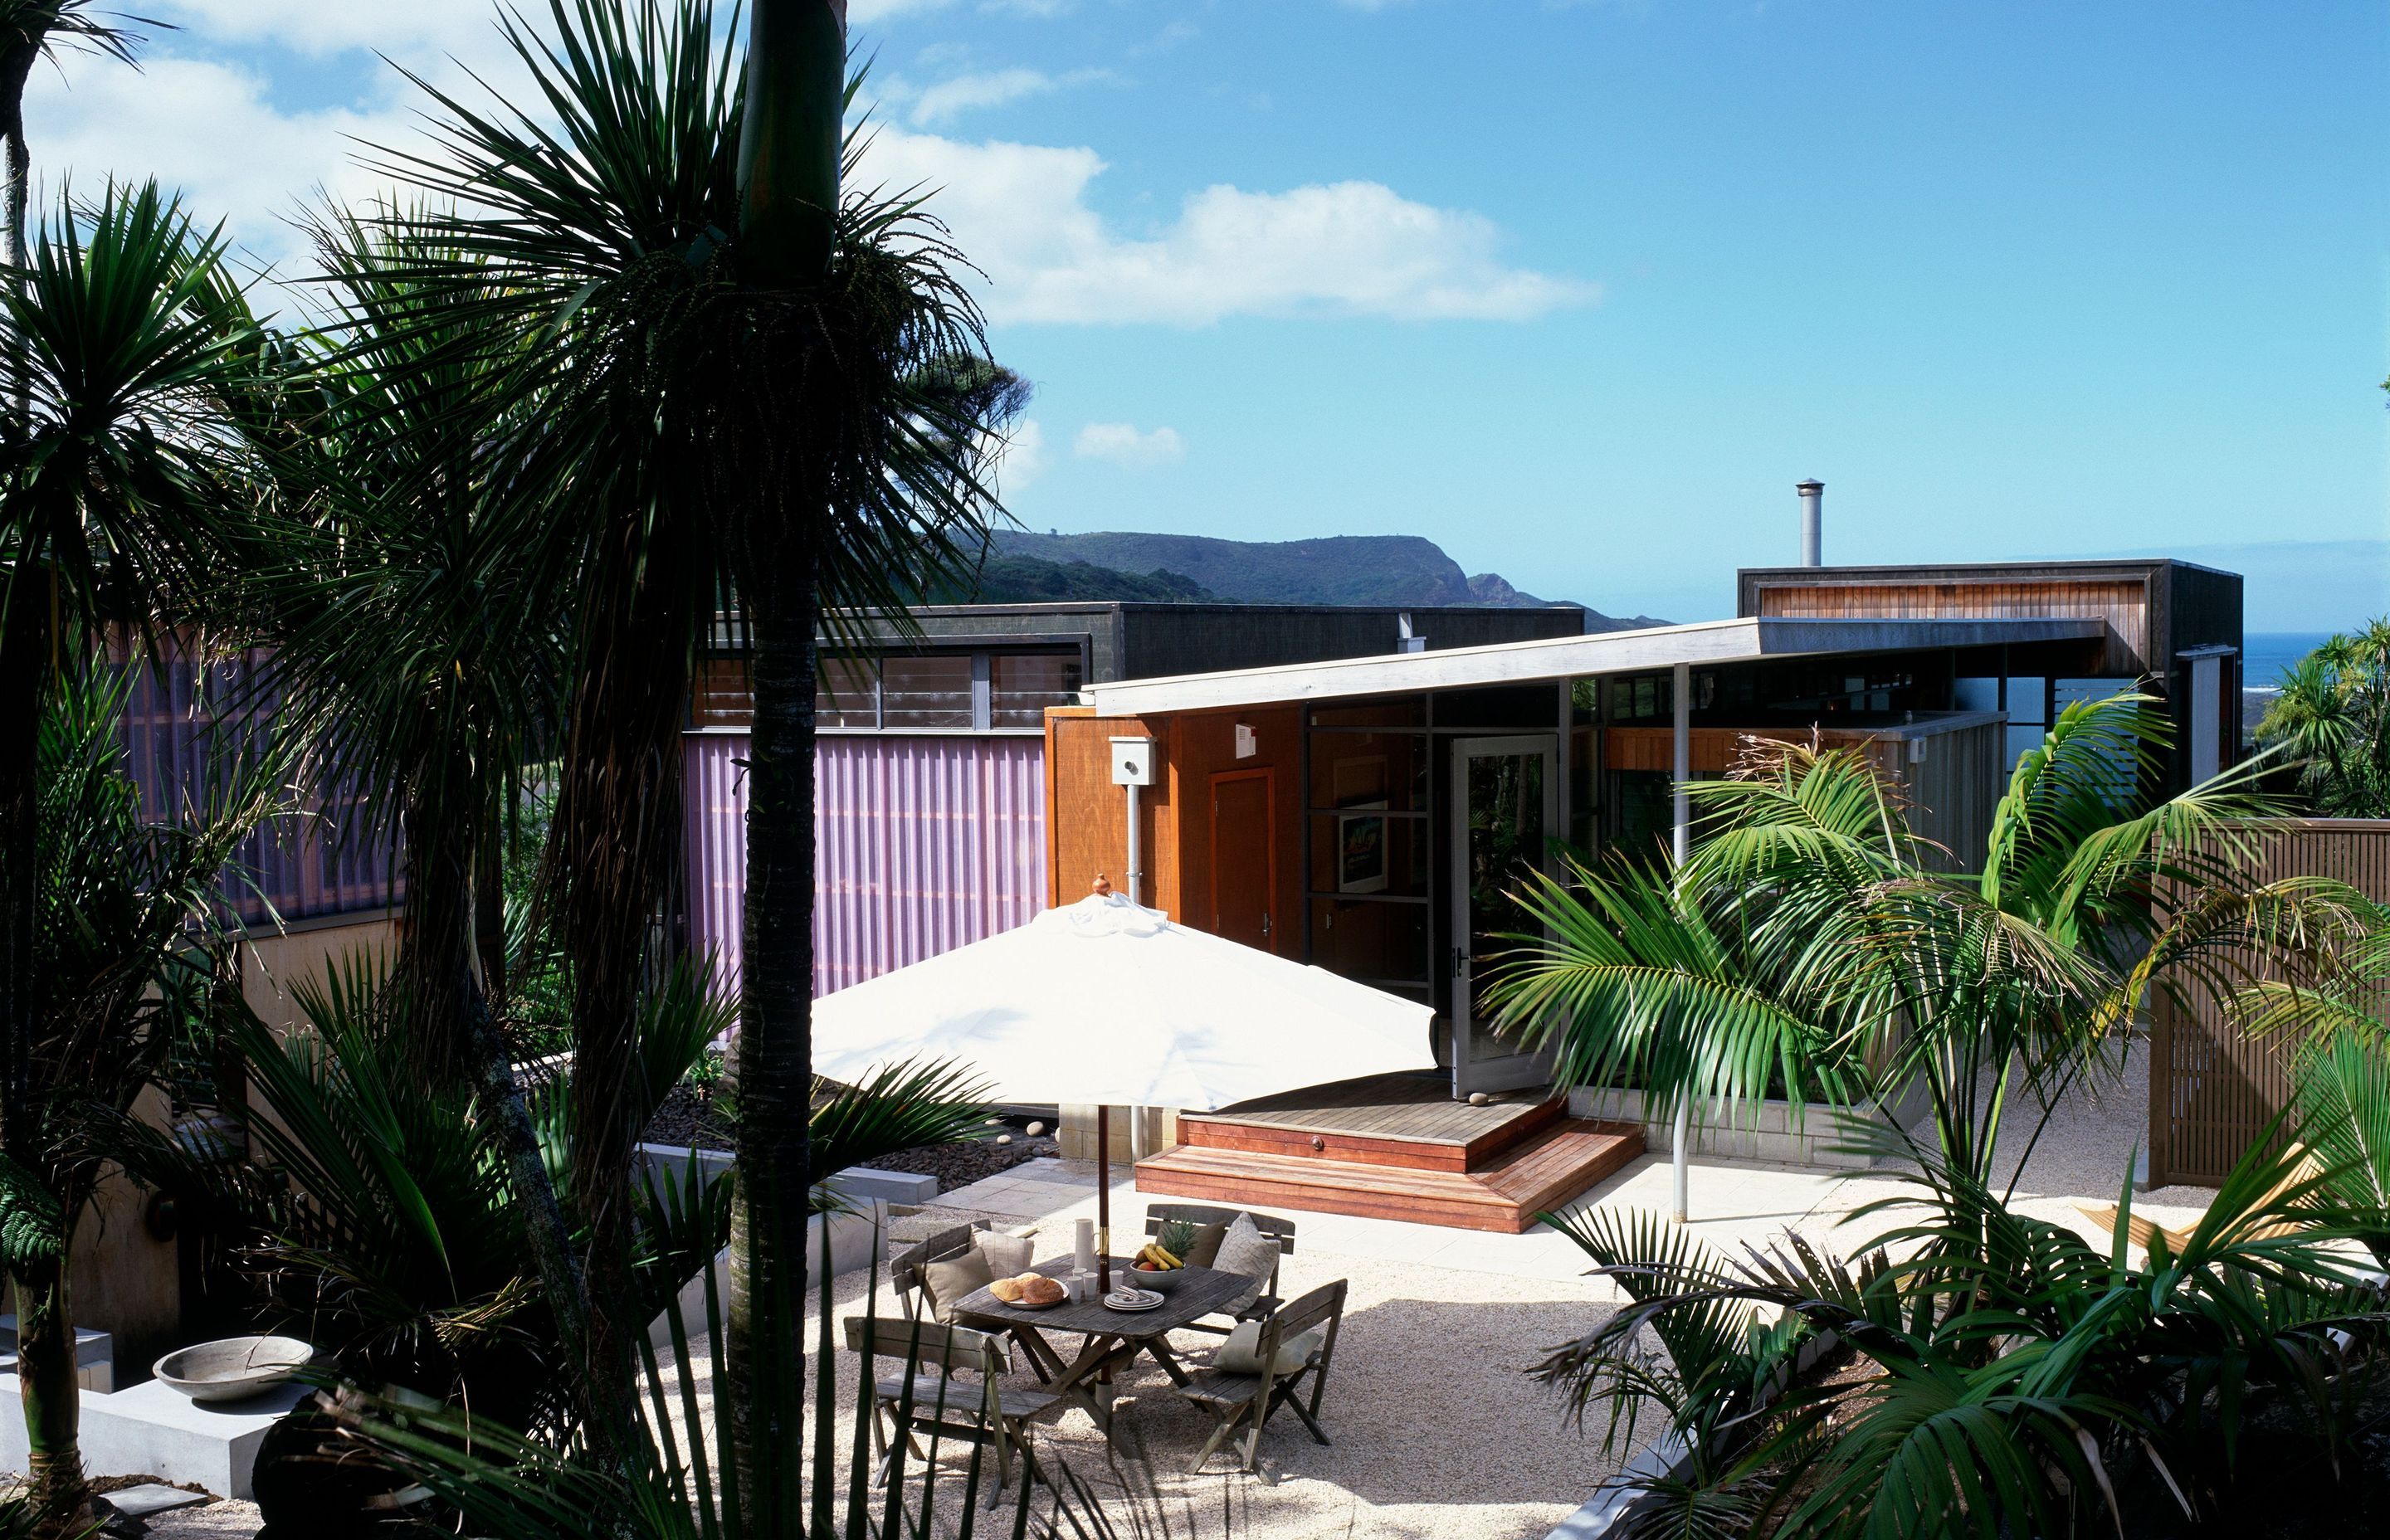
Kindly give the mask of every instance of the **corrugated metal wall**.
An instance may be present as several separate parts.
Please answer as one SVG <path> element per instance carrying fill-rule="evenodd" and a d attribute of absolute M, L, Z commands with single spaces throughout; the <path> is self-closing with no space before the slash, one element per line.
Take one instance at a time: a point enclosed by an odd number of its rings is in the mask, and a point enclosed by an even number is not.
<path fill-rule="evenodd" d="M 841 735 L 817 739 L 816 992 L 822 995 L 1023 923 L 1046 905 L 1043 738 Z M 708 732 L 685 738 L 688 939 L 693 951 L 716 953 L 726 989 L 737 988 L 743 908 L 746 734 Z"/>
<path fill-rule="evenodd" d="M 2150 1161 L 2152 1182 L 2217 1186 L 2286 1103 L 2291 1086 L 2281 1044 L 2254 1041 L 2216 1018 L 2220 1014 L 2208 1005 L 2188 1013 L 2161 993 L 2152 1002 Z M 2390 820 L 2310 820 L 2259 834 L 2260 864 L 2246 879 L 2262 882 L 2297 876 L 2326 877 L 2348 883 L 2377 903 L 2390 902 Z"/>
<path fill-rule="evenodd" d="M 306 814 L 276 819 L 244 843 L 238 857 L 249 879 L 226 879 L 225 901 L 245 923 L 267 922 L 268 909 L 283 922 L 387 908 L 404 895 L 390 838 L 366 835 L 366 811 L 353 789 L 311 793 Z M 243 730 L 240 722 L 227 714 L 225 703 L 241 701 L 261 661 L 256 657 L 199 666 L 179 658 L 137 672 L 129 691 L 124 729 L 131 769 L 147 817 L 168 821 L 203 799 L 223 734 Z"/>

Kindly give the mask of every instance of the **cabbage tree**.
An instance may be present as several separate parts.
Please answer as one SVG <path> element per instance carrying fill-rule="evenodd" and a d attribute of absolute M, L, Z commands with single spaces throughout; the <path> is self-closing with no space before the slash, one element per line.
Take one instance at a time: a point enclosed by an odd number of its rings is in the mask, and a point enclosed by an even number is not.
<path fill-rule="evenodd" d="M 914 195 L 844 187 L 862 144 L 847 133 L 843 7 L 830 0 L 766 0 L 750 8 L 743 70 L 705 0 L 550 0 L 551 41 L 512 17 L 501 25 L 537 87 L 536 102 L 482 109 L 434 90 L 436 150 L 382 153 L 384 165 L 460 212 L 409 222 L 459 259 L 423 265 L 423 302 L 473 319 L 492 348 L 520 354 L 520 389 L 541 403 L 533 419 L 501 444 L 523 508 L 527 559 L 574 574 L 562 780 L 549 845 L 559 928 L 575 976 L 576 1205 L 589 1216 L 592 1410 L 628 1408 L 630 1321 L 619 1318 L 631 1139 L 619 1087 L 633 1072 L 624 1021 L 680 837 L 679 745 L 693 664 L 724 610 L 752 641 L 754 703 L 745 974 L 737 1072 L 742 1112 L 737 1280 L 725 1393 L 757 1516 L 791 1529 L 803 1523 L 799 1349 L 810 1062 L 814 636 L 842 610 L 902 614 L 912 597 L 977 557 L 993 510 L 979 472 L 1020 387 L 990 362 L 960 258 Z"/>

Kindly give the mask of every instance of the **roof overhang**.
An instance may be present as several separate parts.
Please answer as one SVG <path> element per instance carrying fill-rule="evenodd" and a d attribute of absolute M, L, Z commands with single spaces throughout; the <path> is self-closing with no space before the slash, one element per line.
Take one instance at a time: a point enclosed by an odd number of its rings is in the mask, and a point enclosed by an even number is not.
<path fill-rule="evenodd" d="M 1682 664 L 1707 666 L 1804 656 L 1845 655 L 2103 639 L 2107 624 L 2097 618 L 1950 619 L 1808 619 L 1747 618 L 1414 653 L 1372 655 L 1305 664 L 1096 684 L 1085 692 L 1101 715 L 1134 715 L 1305 702 L 1638 673 Z"/>

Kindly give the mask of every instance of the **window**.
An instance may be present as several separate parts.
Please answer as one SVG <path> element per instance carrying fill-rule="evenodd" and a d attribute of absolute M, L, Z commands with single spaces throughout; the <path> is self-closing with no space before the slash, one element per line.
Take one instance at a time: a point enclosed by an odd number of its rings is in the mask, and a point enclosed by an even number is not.
<path fill-rule="evenodd" d="M 691 683 L 691 721 L 696 727 L 744 725 L 752 717 L 752 698 L 746 661 L 742 658 L 713 657 L 700 660 Z"/>
<path fill-rule="evenodd" d="M 993 729 L 1042 729 L 1047 707 L 1075 704 L 1083 680 L 1083 664 L 1076 655 L 1058 654 L 989 654 L 989 726 Z"/>
<path fill-rule="evenodd" d="M 821 661 L 820 679 L 816 687 L 816 725 L 818 729 L 875 729 L 879 725 L 877 661 L 866 658 L 824 657 Z"/>
<path fill-rule="evenodd" d="M 829 732 L 904 731 L 939 733 L 1042 732 L 1046 709 L 1077 703 L 1086 671 L 1078 652 L 996 653 L 960 648 L 845 657 L 824 648 L 816 692 L 816 726 Z M 752 717 L 750 669 L 743 656 L 714 656 L 701 661 L 692 686 L 690 722 L 694 727 L 747 728 Z"/>
<path fill-rule="evenodd" d="M 892 654 L 881 659 L 881 728 L 890 729 L 970 731 L 975 727 L 973 656 L 967 653 Z"/>

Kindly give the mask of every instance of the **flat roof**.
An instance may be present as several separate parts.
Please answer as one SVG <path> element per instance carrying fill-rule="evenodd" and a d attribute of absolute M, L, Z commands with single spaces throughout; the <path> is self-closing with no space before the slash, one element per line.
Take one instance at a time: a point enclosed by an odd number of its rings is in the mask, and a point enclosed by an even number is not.
<path fill-rule="evenodd" d="M 1314 701 L 1635 673 L 1686 664 L 1709 665 L 1813 655 L 1857 654 L 2105 638 L 2106 623 L 2097 618 L 1924 619 L 1745 618 L 1411 653 L 1377 654 L 1313 663 L 1093 684 L 1084 691 L 1101 715 L 1129 715 Z"/>

